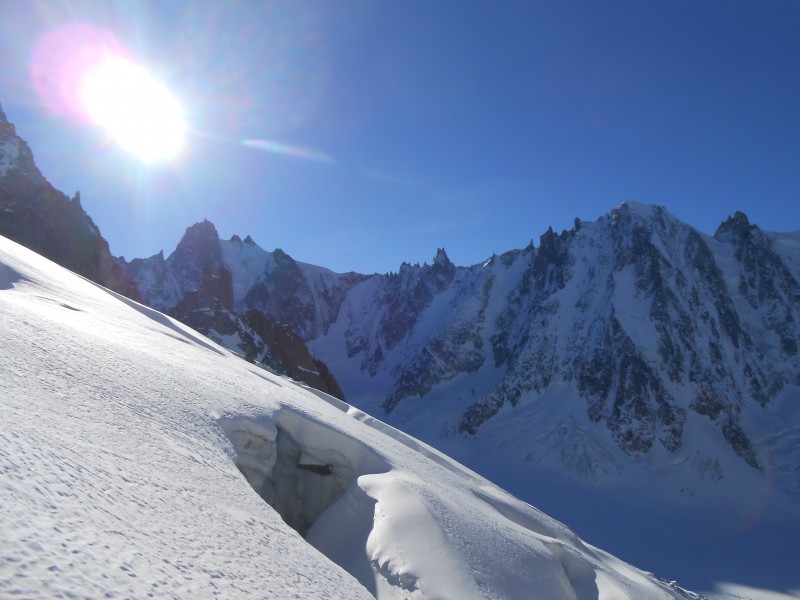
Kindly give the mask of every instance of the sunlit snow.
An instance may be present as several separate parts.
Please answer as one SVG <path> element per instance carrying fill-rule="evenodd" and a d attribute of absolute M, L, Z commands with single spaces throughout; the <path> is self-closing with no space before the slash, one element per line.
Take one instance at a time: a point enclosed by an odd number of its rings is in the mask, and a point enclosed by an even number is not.
<path fill-rule="evenodd" d="M 345 404 L 251 365 L 173 320 L 82 279 L 14 243 L 0 237 L 0 473 L 0 597 L 88 596 L 155 597 L 354 598 L 670 598 L 691 596 L 582 542 L 570 530 L 432 449 Z"/>

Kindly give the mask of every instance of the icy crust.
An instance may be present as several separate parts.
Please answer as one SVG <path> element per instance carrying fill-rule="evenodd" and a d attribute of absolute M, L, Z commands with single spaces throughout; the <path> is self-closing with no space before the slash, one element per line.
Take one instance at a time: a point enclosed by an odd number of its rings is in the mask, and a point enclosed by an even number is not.
<path fill-rule="evenodd" d="M 241 360 L 172 319 L 75 276 L 15 244 L 0 237 L 0 263 L 5 283 L 0 290 L 0 390 L 3 400 L 0 434 L 0 503 L 3 507 L 0 572 L 0 596 L 54 596 L 324 598 L 669 598 L 689 596 L 581 542 L 569 529 L 508 495 L 445 456 L 330 397 L 314 393 Z"/>

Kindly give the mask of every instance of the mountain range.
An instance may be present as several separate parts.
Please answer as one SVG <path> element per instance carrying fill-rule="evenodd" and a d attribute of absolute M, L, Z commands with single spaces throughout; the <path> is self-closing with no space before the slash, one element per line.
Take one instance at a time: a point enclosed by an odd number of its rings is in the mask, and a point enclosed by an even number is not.
<path fill-rule="evenodd" d="M 537 245 L 495 256 L 478 265 L 457 268 L 440 248 L 430 265 L 401 265 L 399 272 L 381 275 L 337 274 L 316 266 L 296 262 L 282 250 L 265 251 L 250 238 L 222 240 L 208 220 L 189 227 L 173 254 L 120 263 L 147 305 L 178 316 L 234 350 L 252 355 L 246 331 L 226 325 L 234 315 L 250 323 L 257 314 L 296 333 L 332 371 L 348 400 L 428 438 L 433 420 L 440 435 L 480 438 L 499 416 L 538 405 L 541 413 L 527 449 L 532 460 L 547 462 L 588 478 L 612 476 L 632 461 L 667 461 L 693 454 L 687 469 L 718 480 L 743 467 L 760 474 L 769 463 L 783 492 L 800 500 L 799 456 L 786 450 L 782 437 L 764 441 L 747 425 L 800 394 L 800 234 L 764 233 L 739 211 L 722 223 L 714 236 L 705 236 L 668 213 L 663 207 L 626 203 L 591 224 L 577 220 L 573 229 L 558 234 L 548 229 Z M 708 452 L 696 453 L 693 435 L 712 439 Z M 423 415 L 426 430 L 404 422 Z"/>
<path fill-rule="evenodd" d="M 577 220 L 569 231 L 546 231 L 537 242 L 467 267 L 455 266 L 441 248 L 429 264 L 402 264 L 397 272 L 382 274 L 339 273 L 293 260 L 284 250 L 265 251 L 249 236 L 222 240 L 209 220 L 190 226 L 172 254 L 128 261 L 110 256 L 108 245 L 79 203 L 54 190 L 36 169 L 29 149 L 3 117 L 0 125 L 0 232 L 98 283 L 178 319 L 245 358 L 331 394 L 443 450 L 532 503 L 549 502 L 577 518 L 589 506 L 648 506 L 649 516 L 668 512 L 672 524 L 707 523 L 718 552 L 730 549 L 729 573 L 749 564 L 759 574 L 752 583 L 800 587 L 788 559 L 757 562 L 758 544 L 743 534 L 733 543 L 719 532 L 756 515 L 761 526 L 748 525 L 748 534 L 789 546 L 800 523 L 800 232 L 766 233 L 739 211 L 724 220 L 713 235 L 703 234 L 660 207 L 627 201 L 593 222 Z M 645 555 L 653 566 L 680 564 L 675 552 Z M 588 532 L 601 538 L 620 529 L 594 520 Z M 703 584 L 700 567 L 685 567 L 689 584 Z M 634 546 L 634 532 L 615 551 Z M 674 516 L 683 510 L 695 516 L 685 521 Z"/>

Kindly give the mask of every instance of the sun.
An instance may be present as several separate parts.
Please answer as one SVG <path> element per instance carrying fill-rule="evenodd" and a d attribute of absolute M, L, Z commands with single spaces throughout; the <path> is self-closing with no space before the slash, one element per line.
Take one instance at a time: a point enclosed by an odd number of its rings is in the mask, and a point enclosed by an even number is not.
<path fill-rule="evenodd" d="M 139 66 L 121 57 L 110 57 L 85 72 L 79 91 L 80 100 L 90 118 L 108 132 L 122 148 L 132 153 L 145 163 L 174 159 L 179 155 L 184 146 L 186 134 L 186 126 L 181 105 L 171 92 Z"/>

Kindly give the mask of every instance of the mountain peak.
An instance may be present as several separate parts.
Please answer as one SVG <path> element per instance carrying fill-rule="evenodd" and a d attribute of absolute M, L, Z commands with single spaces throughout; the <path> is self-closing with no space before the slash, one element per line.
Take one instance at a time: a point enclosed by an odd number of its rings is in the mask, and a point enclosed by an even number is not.
<path fill-rule="evenodd" d="M 0 178 L 10 171 L 17 171 L 22 174 L 33 183 L 37 185 L 43 183 L 48 185 L 35 163 L 32 153 L 27 143 L 16 134 L 15 126 L 7 120 L 0 106 Z"/>
<path fill-rule="evenodd" d="M 434 264 L 439 264 L 444 266 L 448 266 L 454 264 L 450 260 L 444 248 L 437 248 L 437 252 L 434 260 Z"/>
<path fill-rule="evenodd" d="M 740 211 L 736 211 L 733 216 L 729 216 L 718 228 L 713 237 L 719 241 L 731 241 L 743 238 L 757 226 L 751 225 L 746 214 Z"/>
<path fill-rule="evenodd" d="M 636 201 L 624 201 L 616 208 L 619 210 L 625 210 L 643 216 L 650 216 L 657 206 L 653 204 L 648 204 Z"/>
<path fill-rule="evenodd" d="M 625 201 L 608 213 L 613 217 L 619 215 L 640 220 L 651 220 L 656 219 L 661 220 L 666 216 L 672 216 L 664 206 L 655 204 L 647 204 L 636 201 Z"/>
<path fill-rule="evenodd" d="M 211 240 L 218 240 L 219 238 L 218 233 L 213 223 L 206 219 L 202 221 L 194 224 L 187 228 L 181 241 L 179 247 L 188 241 Z"/>

